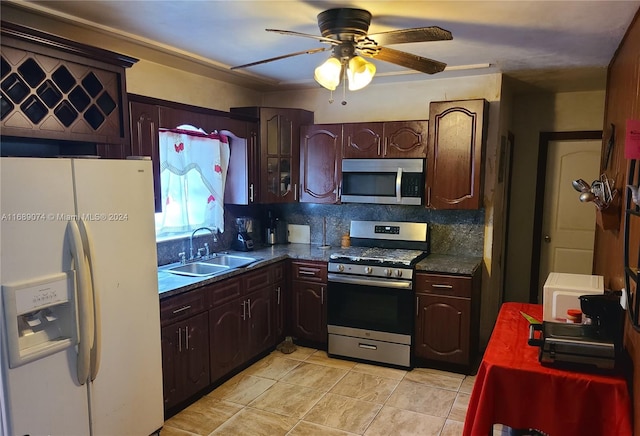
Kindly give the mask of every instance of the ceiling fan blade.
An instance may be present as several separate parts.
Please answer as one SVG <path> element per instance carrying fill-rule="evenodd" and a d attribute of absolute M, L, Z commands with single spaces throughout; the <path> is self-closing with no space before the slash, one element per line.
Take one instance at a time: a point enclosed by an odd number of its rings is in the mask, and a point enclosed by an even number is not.
<path fill-rule="evenodd" d="M 242 65 L 231 67 L 229 68 L 232 70 L 249 67 L 270 62 L 287 58 L 304 54 L 312 54 L 328 50 L 331 48 L 329 47 L 321 47 L 323 48 L 318 48 L 297 52 L 279 56 L 254 62 Z"/>
<path fill-rule="evenodd" d="M 304 37 L 314 39 L 319 41 L 336 45 L 341 43 L 341 41 L 327 37 L 308 34 L 294 31 L 283 30 L 273 29 L 264 29 L 269 32 L 274 32 L 286 35 Z"/>
<path fill-rule="evenodd" d="M 444 63 L 412 54 L 384 47 L 381 47 L 377 54 L 372 55 L 365 52 L 359 52 L 364 56 L 388 62 L 408 68 L 429 74 L 434 74 L 442 71 L 446 68 L 446 63 Z"/>
<path fill-rule="evenodd" d="M 383 32 L 375 34 L 369 34 L 368 37 L 374 40 L 381 46 L 405 43 L 422 42 L 446 40 L 450 40 L 453 39 L 451 32 L 436 26 L 429 27 L 425 27 L 406 29 Z"/>

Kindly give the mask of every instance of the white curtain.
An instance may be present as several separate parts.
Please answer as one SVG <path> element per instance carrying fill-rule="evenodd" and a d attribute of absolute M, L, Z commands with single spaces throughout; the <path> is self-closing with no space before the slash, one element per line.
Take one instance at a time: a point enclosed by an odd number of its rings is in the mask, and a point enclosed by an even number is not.
<path fill-rule="evenodd" d="M 157 233 L 189 232 L 199 227 L 207 227 L 224 232 L 224 190 L 230 153 L 228 137 L 217 133 L 207 133 L 190 125 L 181 125 L 174 129 L 159 128 L 159 135 L 161 190 L 163 210 Z"/>

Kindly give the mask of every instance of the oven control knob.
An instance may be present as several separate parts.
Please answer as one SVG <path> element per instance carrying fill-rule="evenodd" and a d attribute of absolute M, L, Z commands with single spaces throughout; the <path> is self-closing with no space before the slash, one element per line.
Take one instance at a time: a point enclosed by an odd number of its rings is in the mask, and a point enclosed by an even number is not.
<path fill-rule="evenodd" d="M 397 277 L 401 277 L 402 275 L 402 270 L 396 270 L 395 272 L 395 276 Z"/>
<path fill-rule="evenodd" d="M 383 274 L 386 276 L 391 276 L 392 274 L 392 270 L 390 269 L 384 269 Z"/>
<path fill-rule="evenodd" d="M 338 271 L 340 272 L 344 272 L 345 268 L 343 264 L 339 264 L 337 267 Z"/>
<path fill-rule="evenodd" d="M 373 271 L 372 267 L 368 266 L 365 266 L 364 269 L 364 273 L 367 274 L 371 274 Z"/>

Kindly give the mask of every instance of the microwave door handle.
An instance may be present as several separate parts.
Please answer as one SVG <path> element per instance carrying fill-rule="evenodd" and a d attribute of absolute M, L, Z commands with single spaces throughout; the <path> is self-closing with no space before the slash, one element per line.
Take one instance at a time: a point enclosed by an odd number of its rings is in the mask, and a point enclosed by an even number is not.
<path fill-rule="evenodd" d="M 400 203 L 402 198 L 401 195 L 401 187 L 402 175 L 403 171 L 401 167 L 397 169 L 396 180 L 396 199 L 398 203 Z"/>

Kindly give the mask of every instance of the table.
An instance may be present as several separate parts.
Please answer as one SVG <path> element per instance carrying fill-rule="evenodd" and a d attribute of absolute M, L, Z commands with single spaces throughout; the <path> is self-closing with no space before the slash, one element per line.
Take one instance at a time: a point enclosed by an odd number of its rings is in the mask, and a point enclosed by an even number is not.
<path fill-rule="evenodd" d="M 542 305 L 519 303 L 504 303 L 501 308 L 492 334 L 478 371 L 467 410 L 463 435 L 490 436 L 493 423 L 520 429 L 533 428 L 551 436 L 590 435 L 632 436 L 631 403 L 627 382 L 623 374 L 607 374 L 570 371 L 541 365 L 538 360 L 539 347 L 529 346 L 527 342 L 529 334 L 529 324 L 520 313 L 520 310 L 542 321 Z"/>

